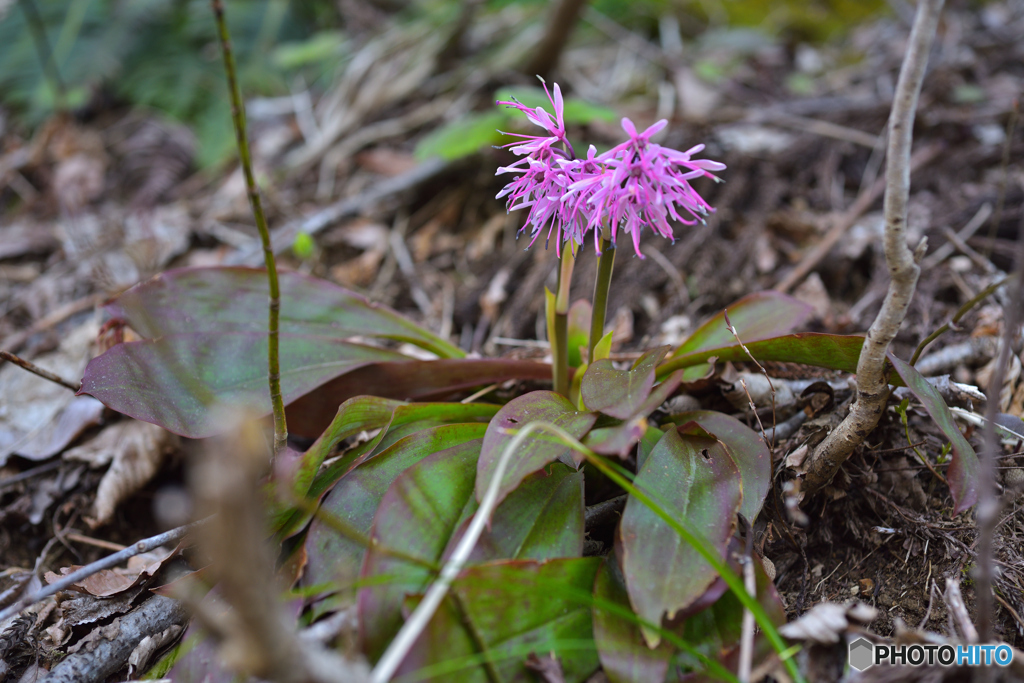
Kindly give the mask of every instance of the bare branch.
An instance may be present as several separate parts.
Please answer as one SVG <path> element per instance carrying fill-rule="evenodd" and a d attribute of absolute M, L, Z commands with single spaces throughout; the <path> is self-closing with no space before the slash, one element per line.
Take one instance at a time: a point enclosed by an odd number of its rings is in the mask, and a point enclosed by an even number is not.
<path fill-rule="evenodd" d="M 79 390 L 81 383 L 76 384 L 54 373 L 44 369 L 8 351 L 0 350 L 0 359 L 13 363 L 34 374 L 40 377 L 69 389 L 75 393 Z"/>
<path fill-rule="evenodd" d="M 886 354 L 904 319 L 915 290 L 920 270 L 918 263 L 924 252 L 924 242 L 912 253 L 907 244 L 906 226 L 910 184 L 910 157 L 914 119 L 929 52 L 936 30 L 944 0 L 921 0 L 898 81 L 890 119 L 884 206 L 885 227 L 884 250 L 891 277 L 888 293 L 878 315 L 868 331 L 857 367 L 857 397 L 848 415 L 814 452 L 805 477 L 805 491 L 813 492 L 825 486 L 843 463 L 876 425 L 884 410 L 889 391 L 885 369 Z"/>
<path fill-rule="evenodd" d="M 361 661 L 350 661 L 315 641 L 300 639 L 279 598 L 280 588 L 273 572 L 274 560 L 272 550 L 264 540 L 269 536 L 263 500 L 258 481 L 266 466 L 262 433 L 256 421 L 247 421 L 227 439 L 220 440 L 195 462 L 190 472 L 190 482 L 197 501 L 213 517 L 200 536 L 202 546 L 212 561 L 209 571 L 220 595 L 232 609 L 213 618 L 195 596 L 183 591 L 180 596 L 191 605 L 213 636 L 220 641 L 220 654 L 226 665 L 237 672 L 280 683 L 359 683 L 369 678 L 369 667 Z"/>
<path fill-rule="evenodd" d="M 102 570 L 114 567 L 139 554 L 151 551 L 166 544 L 179 541 L 193 530 L 209 521 L 204 519 L 137 542 L 121 551 L 84 566 L 59 580 L 16 602 L 0 612 L 0 623 L 29 606 L 61 591 L 67 590 L 78 583 Z"/>

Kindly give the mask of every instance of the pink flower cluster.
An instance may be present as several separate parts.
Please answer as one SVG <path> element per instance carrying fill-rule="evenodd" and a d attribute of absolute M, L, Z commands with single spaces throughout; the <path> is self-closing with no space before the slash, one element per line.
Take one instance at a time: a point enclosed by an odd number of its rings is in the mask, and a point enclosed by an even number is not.
<path fill-rule="evenodd" d="M 669 218 L 687 225 L 696 223 L 715 210 L 688 184 L 691 179 L 704 176 L 719 180 L 712 172 L 723 170 L 725 165 L 711 160 L 691 158 L 705 148 L 702 144 L 682 152 L 653 143 L 650 139 L 668 124 L 663 119 L 639 134 L 629 118 L 622 119 L 622 127 L 630 139 L 600 155 L 592 145 L 585 159 L 577 159 L 567 139 L 563 117 L 564 105 L 559 85 L 554 84 L 553 95 L 545 89 L 554 112 L 554 118 L 542 107 L 530 108 L 515 100 L 497 102 L 523 112 L 529 121 L 544 129 L 546 135 L 512 134 L 521 139 L 504 146 L 522 158 L 508 166 L 499 168 L 497 174 L 513 173 L 518 176 L 503 188 L 496 198 L 507 197 L 507 210 L 530 208 L 526 226 L 531 230 L 531 247 L 543 232 L 547 243 L 554 236 L 559 257 L 563 241 L 574 251 L 592 231 L 596 249 L 600 252 L 602 226 L 608 226 L 614 245 L 619 228 L 631 237 L 637 256 L 644 258 L 639 245 L 640 234 L 646 225 L 663 237 L 675 239 Z"/>

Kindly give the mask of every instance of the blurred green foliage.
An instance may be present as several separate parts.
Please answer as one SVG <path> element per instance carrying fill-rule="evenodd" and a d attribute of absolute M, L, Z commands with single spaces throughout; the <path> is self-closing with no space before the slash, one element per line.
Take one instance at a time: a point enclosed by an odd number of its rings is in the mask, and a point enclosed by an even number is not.
<path fill-rule="evenodd" d="M 416 157 L 422 159 L 437 155 L 449 161 L 473 154 L 483 147 L 511 142 L 514 139 L 501 134 L 500 129 L 518 130 L 531 126 L 518 111 L 506 106 L 487 111 L 470 113 L 441 127 L 424 137 L 416 147 Z M 569 125 L 589 123 L 596 120 L 611 121 L 616 120 L 616 113 L 609 108 L 589 103 L 578 98 L 569 97 L 564 100 L 564 122 Z M 494 101 L 509 101 L 514 99 L 531 108 L 543 107 L 549 114 L 553 114 L 553 109 L 542 88 L 517 87 L 499 90 L 494 97 Z"/>
<path fill-rule="evenodd" d="M 209 4 L 206 0 L 18 0 L 0 4 L 0 104 L 28 127 L 36 126 L 61 104 L 75 110 L 104 95 L 130 105 L 148 107 L 191 125 L 199 138 L 199 165 L 206 167 L 226 159 L 234 146 L 223 72 Z M 246 97 L 287 94 L 290 85 L 326 87 L 350 54 L 343 18 L 334 0 L 226 0 L 227 15 L 240 70 L 240 84 Z M 698 53 L 715 42 L 714 35 L 756 35 L 759 41 L 825 41 L 888 9 L 883 0 L 592 0 L 595 10 L 656 41 L 659 19 L 669 13 L 677 18 L 684 37 Z M 490 111 L 472 114 L 430 135 L 418 148 L 421 156 L 439 153 L 452 158 L 472 153 L 482 146 L 502 142 L 493 129 L 510 125 L 507 115 Z M 448 25 L 458 20 L 462 5 L 460 0 L 382 0 L 372 3 L 385 12 L 398 12 L 398 21 Z M 525 8 L 531 21 L 546 21 L 548 0 L 487 0 L 481 12 L 495 12 L 512 4 Z M 695 54 L 693 58 L 702 76 L 712 82 L 728 75 L 726 67 Z M 567 102 L 566 121 L 607 117 L 581 101 Z M 26 18 L 26 9 L 38 14 L 47 46 L 38 46 Z M 64 86 L 60 95 L 53 78 L 47 78 L 39 52 L 47 52 Z M 575 38 L 586 41 L 596 30 L 583 19 Z M 532 106 L 546 104 L 539 90 L 520 98 Z M 789 90 L 799 94 L 807 85 L 794 81 Z"/>
<path fill-rule="evenodd" d="M 71 109 L 82 107 L 96 94 L 105 93 L 133 105 L 149 107 L 192 125 L 199 136 L 199 165 L 208 166 L 226 158 L 234 144 L 224 73 L 210 5 L 202 0 L 30 0 L 42 21 L 51 58 L 65 87 L 64 104 Z M 329 75 L 342 58 L 344 42 L 338 32 L 317 32 L 319 20 L 309 6 L 322 3 L 290 3 L 285 0 L 249 0 L 226 2 L 227 16 L 239 67 L 240 84 L 247 97 L 287 93 L 289 79 L 300 73 L 313 80 Z M 0 102 L 30 126 L 37 124 L 57 108 L 56 84 L 46 77 L 22 1 L 9 5 L 0 27 Z"/>

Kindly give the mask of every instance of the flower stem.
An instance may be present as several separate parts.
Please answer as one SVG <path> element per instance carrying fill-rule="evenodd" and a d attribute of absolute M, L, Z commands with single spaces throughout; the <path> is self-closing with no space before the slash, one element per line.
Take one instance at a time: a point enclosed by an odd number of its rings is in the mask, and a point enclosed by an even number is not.
<path fill-rule="evenodd" d="M 575 258 L 571 250 L 566 250 L 562 255 L 560 265 L 555 305 L 554 324 L 549 334 L 553 363 L 552 367 L 554 391 L 568 398 L 570 389 L 568 373 L 568 325 L 569 295 Z"/>
<path fill-rule="evenodd" d="M 232 116 L 241 164 L 252 211 L 261 239 L 268 279 L 269 299 L 268 330 L 268 364 L 269 386 L 274 425 L 274 455 L 278 454 L 285 448 L 287 440 L 287 427 L 281 388 L 279 353 L 279 329 L 280 295 L 277 269 L 268 228 L 252 166 L 246 129 L 246 118 L 236 74 L 235 62 L 225 18 L 222 0 L 210 0 L 222 48 L 225 70 L 228 82 L 232 107 Z"/>
<path fill-rule="evenodd" d="M 601 254 L 599 258 L 593 298 L 591 326 L 588 349 L 588 363 L 594 363 L 594 350 L 604 333 L 607 304 L 616 250 L 609 239 L 603 235 L 601 245 Z"/>

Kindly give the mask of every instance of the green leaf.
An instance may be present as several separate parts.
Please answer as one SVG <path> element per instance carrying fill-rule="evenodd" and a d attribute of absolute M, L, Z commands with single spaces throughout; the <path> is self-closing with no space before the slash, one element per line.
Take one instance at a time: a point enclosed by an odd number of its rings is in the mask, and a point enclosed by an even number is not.
<path fill-rule="evenodd" d="M 889 353 L 889 360 L 908 388 L 920 402 L 952 445 L 953 456 L 946 474 L 954 502 L 954 514 L 958 514 L 968 509 L 978 501 L 978 484 L 980 473 L 980 464 L 976 454 L 957 426 L 949 409 L 936 388 L 932 385 L 912 366 Z"/>
<path fill-rule="evenodd" d="M 292 246 L 292 250 L 295 256 L 301 260 L 306 260 L 312 257 L 314 253 L 316 245 L 312 237 L 307 232 L 299 232 L 295 238 Z"/>
<path fill-rule="evenodd" d="M 858 335 L 845 336 L 815 333 L 798 333 L 744 344 L 756 360 L 797 363 L 854 373 L 865 338 Z M 713 357 L 720 362 L 750 360 L 750 355 L 738 344 L 673 356 L 659 366 L 657 373 L 660 379 L 679 369 L 688 368 L 683 380 L 690 379 L 690 370 L 699 370 L 702 376 L 707 370 L 703 364 Z"/>
<path fill-rule="evenodd" d="M 751 429 L 734 417 L 715 411 L 700 410 L 687 412 L 670 416 L 670 420 L 679 425 L 684 425 L 688 422 L 695 422 L 702 428 L 723 442 L 739 471 L 742 488 L 742 501 L 739 512 L 751 522 L 755 519 L 771 486 L 772 465 L 770 452 L 761 435 Z"/>
<path fill-rule="evenodd" d="M 635 486 L 657 500 L 674 517 L 685 520 L 688 526 L 701 534 L 720 552 L 724 552 L 732 533 L 741 498 L 739 470 L 721 443 L 708 437 L 682 436 L 676 429 L 669 429 L 645 462 L 634 482 Z M 619 531 L 621 541 L 623 570 L 631 603 L 636 613 L 646 621 L 659 624 L 665 613 L 670 618 L 699 598 L 717 576 L 712 567 L 668 525 L 643 503 L 631 496 L 624 511 Z"/>
<path fill-rule="evenodd" d="M 477 501 L 481 500 L 496 470 L 499 459 L 517 432 L 533 422 L 551 423 L 564 429 L 573 437 L 579 439 L 590 429 L 596 419 L 595 414 L 576 411 L 568 400 L 555 392 L 547 391 L 534 391 L 512 400 L 497 413 L 488 426 L 478 467 L 476 482 Z M 498 496 L 499 501 L 518 487 L 525 477 L 543 468 L 570 450 L 558 441 L 538 432 L 534 437 L 526 441 L 505 470 Z"/>
<path fill-rule="evenodd" d="M 293 69 L 338 58 L 344 45 L 344 34 L 339 31 L 320 31 L 315 33 L 306 40 L 279 44 L 271 53 L 271 60 L 278 67 L 284 69 Z"/>
<path fill-rule="evenodd" d="M 415 148 L 415 157 L 421 161 L 436 156 L 446 160 L 453 160 L 472 155 L 482 148 L 502 143 L 502 136 L 498 131 L 507 121 L 506 113 L 498 111 L 489 111 L 485 113 L 473 113 L 446 124 L 422 138 Z"/>
<path fill-rule="evenodd" d="M 570 307 L 568 314 L 567 325 L 568 363 L 569 367 L 578 368 L 583 362 L 589 338 L 592 311 L 590 302 L 582 299 L 574 302 Z"/>
<path fill-rule="evenodd" d="M 523 663 L 531 652 L 541 656 L 553 655 L 560 662 L 565 683 L 583 683 L 597 668 L 599 664 L 593 641 L 590 605 L 575 598 L 579 593 L 590 594 L 600 562 L 599 558 L 570 558 L 544 562 L 514 561 L 487 564 L 469 568 L 454 582 L 450 596 L 437 611 L 399 669 L 396 678 L 405 681 L 435 680 L 456 683 L 486 683 L 491 680 L 518 681 L 535 680 Z"/>
<path fill-rule="evenodd" d="M 399 475 L 382 499 L 374 519 L 372 544 L 362 568 L 363 587 L 359 593 L 358 602 L 364 650 L 373 661 L 379 658 L 403 623 L 401 609 L 406 596 L 424 592 L 436 574 L 430 567 L 438 567 L 458 543 L 478 508 L 473 492 L 478 451 L 468 450 L 457 453 L 444 452 L 429 456 Z M 470 559 L 470 564 L 502 559 L 526 559 L 543 560 L 561 556 L 580 556 L 583 543 L 583 475 L 556 463 L 550 476 L 534 476 L 529 478 L 496 509 L 490 527 L 479 540 Z M 401 558 L 387 552 L 393 548 L 402 550 Z"/>
<path fill-rule="evenodd" d="M 330 425 L 303 455 L 299 465 L 291 480 L 293 496 L 318 499 L 340 479 L 366 459 L 392 446 L 399 440 L 420 431 L 445 424 L 487 421 L 498 411 L 499 406 L 480 403 L 405 403 L 372 396 L 361 396 L 343 403 Z M 287 507 L 275 511 L 274 529 L 285 538 L 301 530 L 310 519 L 310 513 Z M 354 448 L 325 468 L 320 467 L 341 442 L 362 432 L 380 429 L 376 436 L 360 446 Z"/>
<path fill-rule="evenodd" d="M 570 97 L 564 99 L 563 116 L 565 123 L 569 125 L 577 124 L 583 125 L 596 121 L 614 122 L 618 120 L 618 115 L 614 110 L 600 105 L 592 104 L 578 98 Z M 516 99 L 529 108 L 543 107 L 549 114 L 554 114 L 551 103 L 542 88 L 528 87 L 518 87 L 499 90 L 495 95 L 495 100 L 502 101 L 508 101 Z"/>
<path fill-rule="evenodd" d="M 768 291 L 747 295 L 725 309 L 742 343 L 786 334 L 804 324 L 814 311 L 809 305 L 778 292 Z M 733 345 L 736 339 L 726 326 L 725 312 L 721 311 L 709 319 L 673 352 L 668 362 L 672 363 L 677 359 L 693 356 L 701 352 Z M 703 368 L 694 368 L 685 374 L 683 380 L 699 379 L 707 370 Z M 701 361 L 694 361 L 687 365 L 681 364 L 673 365 L 673 370 L 694 365 Z M 659 370 L 659 377 L 669 373 Z M 704 360 L 714 355 L 710 353 Z"/>
<path fill-rule="evenodd" d="M 343 537 L 334 525 L 319 517 L 311 524 L 306 541 L 308 561 L 304 578 L 305 586 L 332 582 L 346 595 L 350 595 L 358 576 L 365 552 L 365 542 L 368 538 L 374 515 L 383 496 L 395 479 L 408 468 L 429 455 L 443 451 L 453 457 L 464 450 L 477 451 L 487 425 L 470 423 L 439 426 L 424 430 L 404 438 L 352 471 L 339 482 L 325 499 L 321 507 L 321 513 L 344 525 L 360 538 Z"/>

